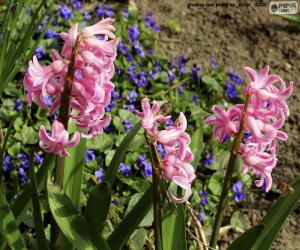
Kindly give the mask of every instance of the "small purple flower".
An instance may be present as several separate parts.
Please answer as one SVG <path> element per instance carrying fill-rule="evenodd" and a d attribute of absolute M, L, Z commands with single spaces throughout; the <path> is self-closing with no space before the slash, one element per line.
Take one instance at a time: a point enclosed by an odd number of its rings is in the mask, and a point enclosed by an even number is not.
<path fill-rule="evenodd" d="M 138 96 L 137 92 L 135 90 L 131 90 L 133 91 L 128 92 L 127 97 L 127 101 L 128 99 L 129 103 L 131 103 L 135 102 Z"/>
<path fill-rule="evenodd" d="M 111 96 L 114 101 L 116 101 L 120 99 L 120 95 L 121 96 L 119 91 L 114 90 L 111 92 Z"/>
<path fill-rule="evenodd" d="M 181 84 L 178 88 L 178 94 L 181 96 L 185 95 L 184 94 L 184 90 L 182 85 Z"/>
<path fill-rule="evenodd" d="M 108 112 L 110 112 L 114 107 L 115 109 L 115 105 L 113 101 L 112 101 L 105 107 L 105 111 Z"/>
<path fill-rule="evenodd" d="M 27 183 L 28 181 L 28 179 L 25 171 L 24 168 L 20 167 L 19 166 L 18 171 L 21 184 L 22 183 Z"/>
<path fill-rule="evenodd" d="M 185 71 L 185 66 L 184 66 L 187 61 L 187 60 L 183 55 L 179 55 L 181 56 L 178 56 L 176 60 L 177 66 L 179 70 L 179 71 L 182 75 Z"/>
<path fill-rule="evenodd" d="M 120 67 L 116 67 L 116 71 L 119 76 L 122 76 L 123 75 L 123 71 Z"/>
<path fill-rule="evenodd" d="M 123 40 L 119 40 L 118 47 L 119 51 L 123 54 L 126 54 L 128 50 L 127 49 L 126 45 L 121 41 Z"/>
<path fill-rule="evenodd" d="M 201 223 L 204 219 L 202 213 L 199 213 L 197 217 L 197 218 Z"/>
<path fill-rule="evenodd" d="M 169 126 L 173 126 L 174 124 L 173 120 L 172 119 L 168 119 L 170 120 L 167 120 L 166 125 Z"/>
<path fill-rule="evenodd" d="M 48 29 L 45 34 L 44 37 L 46 39 L 55 39 L 60 35 L 58 33 L 50 29 Z"/>
<path fill-rule="evenodd" d="M 201 203 L 204 207 L 205 206 L 208 204 L 207 195 L 208 195 L 207 191 L 201 190 L 199 191 L 201 192 L 199 192 L 201 196 Z"/>
<path fill-rule="evenodd" d="M 193 68 L 191 73 L 194 80 L 195 79 L 197 82 L 199 79 L 198 72 L 199 72 L 202 70 L 198 67 L 194 67 L 196 68 Z"/>
<path fill-rule="evenodd" d="M 60 15 L 63 19 L 68 20 L 72 18 L 73 16 L 72 10 L 67 6 L 61 6 L 60 11 Z"/>
<path fill-rule="evenodd" d="M 145 56 L 145 55 L 141 46 L 141 45 L 139 41 L 135 41 L 133 45 L 134 50 L 137 55 L 142 58 Z"/>
<path fill-rule="evenodd" d="M 175 75 L 173 71 L 174 70 L 168 70 L 169 81 L 172 82 L 176 79 Z"/>
<path fill-rule="evenodd" d="M 147 86 L 148 83 L 146 75 L 144 71 L 142 71 L 138 74 L 139 78 L 139 79 L 136 85 L 140 88 L 140 87 L 144 87 Z"/>
<path fill-rule="evenodd" d="M 90 162 L 94 160 L 96 157 L 95 152 L 92 150 L 86 149 L 85 152 L 85 160 L 86 162 Z"/>
<path fill-rule="evenodd" d="M 230 136 L 226 133 L 225 132 L 223 139 L 223 143 L 229 140 L 230 138 Z"/>
<path fill-rule="evenodd" d="M 168 59 L 167 65 L 168 63 L 168 68 L 169 70 L 173 70 L 174 67 L 173 63 L 171 59 Z"/>
<path fill-rule="evenodd" d="M 252 135 L 253 134 L 249 131 L 250 132 L 245 132 L 243 136 L 243 142 L 246 142 Z"/>
<path fill-rule="evenodd" d="M 52 24 L 54 26 L 59 26 L 59 23 L 57 19 L 53 19 Z"/>
<path fill-rule="evenodd" d="M 211 68 L 214 70 L 216 70 L 218 67 L 217 62 L 215 57 L 212 57 L 210 61 Z"/>
<path fill-rule="evenodd" d="M 146 18 L 144 18 L 146 27 L 151 27 L 153 32 L 156 32 L 160 30 L 160 29 L 157 23 L 155 22 L 153 14 L 150 12 L 148 12 Z"/>
<path fill-rule="evenodd" d="M 146 52 L 150 55 L 154 55 L 154 51 L 155 50 L 151 49 Z"/>
<path fill-rule="evenodd" d="M 129 13 L 128 9 L 125 9 L 123 12 L 123 17 L 126 19 L 130 18 L 129 17 Z"/>
<path fill-rule="evenodd" d="M 17 99 L 15 102 L 15 110 L 17 111 L 21 111 L 23 109 L 22 102 L 20 99 Z"/>
<path fill-rule="evenodd" d="M 11 161 L 11 157 L 10 155 L 6 155 L 4 158 L 3 163 L 3 168 L 4 172 L 8 172 L 8 171 L 12 170 L 13 166 L 13 163 Z"/>
<path fill-rule="evenodd" d="M 242 84 L 244 82 L 240 75 L 236 72 L 232 70 L 231 70 L 227 72 L 227 74 L 229 77 L 232 83 L 233 82 L 238 84 Z"/>
<path fill-rule="evenodd" d="M 126 118 L 122 120 L 122 124 L 123 122 L 125 132 L 127 132 L 131 129 L 133 128 L 133 124 L 130 122 L 128 118 Z"/>
<path fill-rule="evenodd" d="M 230 84 L 227 82 L 225 83 L 226 89 L 226 94 L 229 98 L 234 99 L 232 98 L 237 98 L 236 87 L 235 85 Z"/>
<path fill-rule="evenodd" d="M 160 154 L 161 158 L 164 158 L 166 154 L 166 152 L 163 146 L 163 145 L 158 143 L 157 145 L 157 149 Z"/>
<path fill-rule="evenodd" d="M 74 10 L 75 9 L 76 10 L 80 10 L 82 7 L 82 5 L 80 1 L 78 0 L 72 0 Z"/>
<path fill-rule="evenodd" d="M 125 165 L 124 163 L 120 163 L 120 167 L 119 165 L 120 170 L 123 175 L 128 176 L 130 171 L 131 171 L 131 166 L 129 165 Z"/>
<path fill-rule="evenodd" d="M 240 201 L 247 198 L 246 193 L 245 195 L 242 191 L 243 187 L 243 183 L 241 182 L 237 182 L 233 185 L 232 189 L 235 194 L 234 196 L 234 200 L 237 202 L 241 202 Z"/>
<path fill-rule="evenodd" d="M 96 5 L 95 8 L 95 10 L 97 14 L 97 16 L 101 18 L 102 17 L 104 17 L 104 9 L 102 8 L 98 5 Z"/>
<path fill-rule="evenodd" d="M 109 133 L 111 128 L 109 127 L 111 126 L 106 126 L 108 127 L 104 127 L 103 130 L 105 133 Z"/>
<path fill-rule="evenodd" d="M 196 106 L 198 103 L 198 96 L 194 95 L 192 97 L 191 95 L 191 100 L 194 105 Z"/>
<path fill-rule="evenodd" d="M 131 62 L 133 60 L 132 55 L 130 51 L 128 51 L 126 58 L 127 62 Z"/>
<path fill-rule="evenodd" d="M 92 16 L 91 16 L 90 12 L 86 11 L 83 13 L 83 15 L 85 20 L 90 20 Z"/>
<path fill-rule="evenodd" d="M 41 154 L 35 154 L 35 158 L 34 159 L 37 164 L 42 164 L 44 160 L 44 156 L 43 153 L 39 153 Z"/>
<path fill-rule="evenodd" d="M 144 169 L 144 174 L 146 178 L 152 176 L 152 168 L 147 161 L 146 155 L 139 155 L 136 160 L 136 164 L 140 167 L 143 167 Z"/>
<path fill-rule="evenodd" d="M 104 171 L 103 168 L 100 167 L 99 169 L 94 172 L 94 174 L 97 179 L 98 183 L 101 183 L 103 180 L 104 175 Z"/>
<path fill-rule="evenodd" d="M 134 112 L 136 109 L 134 105 L 133 104 L 129 104 L 127 105 L 123 105 L 123 109 L 130 110 L 128 111 Z"/>
<path fill-rule="evenodd" d="M 112 17 L 114 14 L 112 10 L 109 6 L 110 5 L 104 5 L 103 9 L 106 16 L 107 17 Z"/>
<path fill-rule="evenodd" d="M 204 158 L 203 163 L 209 165 L 211 165 L 213 161 L 213 150 L 211 150 L 211 153 L 207 156 Z"/>
<path fill-rule="evenodd" d="M 35 54 L 38 60 L 39 59 L 43 59 L 41 58 L 45 57 L 46 53 L 43 47 L 44 46 L 39 45 L 41 46 L 38 46 L 34 53 L 35 53 Z"/>
<path fill-rule="evenodd" d="M 128 29 L 128 35 L 131 41 L 131 42 L 135 42 L 139 36 L 140 34 L 140 32 L 137 26 L 138 25 L 132 25 L 134 26 L 130 26 Z"/>
<path fill-rule="evenodd" d="M 52 105 L 53 101 L 52 96 L 45 96 L 47 97 L 43 97 L 43 100 L 46 105 L 46 106 L 50 107 Z"/>

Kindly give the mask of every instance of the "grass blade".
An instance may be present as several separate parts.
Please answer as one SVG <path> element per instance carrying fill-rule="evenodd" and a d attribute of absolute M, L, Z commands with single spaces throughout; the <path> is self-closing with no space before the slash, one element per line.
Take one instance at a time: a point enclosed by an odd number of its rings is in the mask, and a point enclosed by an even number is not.
<path fill-rule="evenodd" d="M 0 190 L 0 231 L 6 242 L 12 250 L 25 250 L 26 248 L 22 240 L 21 235 L 19 230 L 14 216 L 11 210 L 9 205 L 2 192 Z"/>
<path fill-rule="evenodd" d="M 37 237 L 37 241 L 39 249 L 45 249 L 45 250 L 49 249 L 44 229 L 42 215 L 39 200 L 37 188 L 37 184 L 34 171 L 34 156 L 33 152 L 31 152 L 29 160 L 29 171 L 30 181 L 32 193 L 32 201 L 33 213 L 36 230 Z"/>

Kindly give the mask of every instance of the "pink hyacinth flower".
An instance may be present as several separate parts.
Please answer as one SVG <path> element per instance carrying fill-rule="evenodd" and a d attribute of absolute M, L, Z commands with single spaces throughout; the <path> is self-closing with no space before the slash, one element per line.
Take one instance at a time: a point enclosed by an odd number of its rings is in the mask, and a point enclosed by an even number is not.
<path fill-rule="evenodd" d="M 271 173 L 277 162 L 276 154 L 272 154 L 262 151 L 259 150 L 260 148 L 258 144 L 250 143 L 248 144 L 241 144 L 240 150 L 240 154 L 244 164 L 242 169 L 243 173 L 245 173 L 252 169 L 255 175 L 260 175 L 260 179 L 255 181 L 256 186 L 261 187 L 264 183 L 266 184 L 265 189 L 267 193 L 271 188 L 272 184 L 272 180 Z"/>
<path fill-rule="evenodd" d="M 148 98 L 143 98 L 141 102 L 142 109 L 142 113 L 136 110 L 135 112 L 141 119 L 143 128 L 153 135 L 154 135 L 158 134 L 157 127 L 158 122 L 164 122 L 168 121 L 171 117 L 169 116 L 157 115 L 158 112 L 160 108 L 160 106 L 158 102 L 154 101 L 152 107 L 151 106 Z"/>
<path fill-rule="evenodd" d="M 48 135 L 44 126 L 42 125 L 39 130 L 40 141 L 39 144 L 42 149 L 46 152 L 49 153 L 58 154 L 61 156 L 65 156 L 63 157 L 69 156 L 69 154 L 66 149 L 68 147 L 75 147 L 79 144 L 80 138 L 80 134 L 79 132 L 75 132 L 72 139 L 68 141 L 69 137 L 69 136 L 68 132 L 64 128 L 63 124 L 56 120 L 52 123 L 51 136 Z"/>
<path fill-rule="evenodd" d="M 209 124 L 214 125 L 213 132 L 213 140 L 215 140 L 217 136 L 218 138 L 219 136 L 219 142 L 222 143 L 224 138 L 225 134 L 232 136 L 236 134 L 238 130 L 238 126 L 239 120 L 241 116 L 241 110 L 235 107 L 229 108 L 227 111 L 222 107 L 218 105 L 214 105 L 212 109 L 214 115 L 211 116 L 206 119 L 205 118 L 204 124 Z"/>

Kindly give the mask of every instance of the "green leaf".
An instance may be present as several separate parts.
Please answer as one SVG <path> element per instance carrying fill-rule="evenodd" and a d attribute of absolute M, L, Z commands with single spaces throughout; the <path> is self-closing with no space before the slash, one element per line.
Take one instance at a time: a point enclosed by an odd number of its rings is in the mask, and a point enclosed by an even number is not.
<path fill-rule="evenodd" d="M 219 173 L 217 172 L 213 174 L 210 178 L 208 184 L 208 188 L 212 193 L 216 195 L 220 195 L 222 190 L 223 176 Z"/>
<path fill-rule="evenodd" d="M 2 192 L 0 190 L 0 231 L 6 242 L 10 247 L 11 249 L 16 250 L 25 250 L 26 248 L 23 242 L 14 216 L 7 201 L 4 196 Z"/>
<path fill-rule="evenodd" d="M 230 225 L 238 231 L 240 232 L 244 232 L 246 228 L 245 229 L 246 225 L 247 222 L 245 217 L 244 214 L 239 211 L 235 211 L 231 217 L 230 221 Z"/>
<path fill-rule="evenodd" d="M 12 211 L 16 219 L 17 224 L 19 224 L 24 216 L 31 206 L 32 205 L 30 201 L 31 201 L 32 196 L 31 189 L 31 185 L 27 184 L 23 191 L 21 193 L 17 198 L 13 204 L 12 207 Z M 52 172 L 54 168 L 55 156 L 50 154 L 47 154 L 43 163 L 39 169 L 36 174 L 37 186 L 38 191 L 41 191 L 44 186 L 45 182 L 45 178 L 47 178 L 47 172 Z"/>
<path fill-rule="evenodd" d="M 82 216 L 79 213 L 70 200 L 57 185 L 51 183 L 48 186 L 48 192 L 49 204 L 51 212 L 54 218 L 60 229 L 64 235 L 75 248 L 80 249 L 110 249 L 106 241 L 91 227 L 89 222 Z"/>
<path fill-rule="evenodd" d="M 34 171 L 34 156 L 32 151 L 29 158 L 29 171 L 30 181 L 32 192 L 32 198 L 33 214 L 35 225 L 36 232 L 37 236 L 37 241 L 39 249 L 49 249 L 48 243 L 45 234 L 41 210 L 38 193 L 37 188 L 37 184 Z"/>
<path fill-rule="evenodd" d="M 144 246 L 146 242 L 147 238 L 147 230 L 143 228 L 139 228 L 134 232 L 129 241 L 129 245 L 131 250 L 139 250 L 144 249 Z"/>
<path fill-rule="evenodd" d="M 162 225 L 163 250 L 183 250 L 187 249 L 186 234 L 186 229 L 185 231 L 186 226 L 185 219 L 185 205 L 183 204 L 177 204 L 177 208 L 178 216 L 174 213 L 172 208 L 168 205 L 165 213 Z"/>
<path fill-rule="evenodd" d="M 144 194 L 138 202 L 132 209 L 125 217 L 112 233 L 107 240 L 109 245 L 110 245 L 111 249 L 115 250 L 122 249 L 122 248 L 129 238 L 130 236 L 135 230 L 146 215 L 150 209 L 152 204 L 152 185 Z"/>
<path fill-rule="evenodd" d="M 100 152 L 104 152 L 108 150 L 113 146 L 113 142 L 114 142 L 110 135 L 106 134 L 107 133 L 102 133 L 102 134 L 95 137 L 91 139 L 87 140 L 87 147 L 88 149 L 99 150 Z"/>
<path fill-rule="evenodd" d="M 248 250 L 252 249 L 253 244 L 257 239 L 262 232 L 264 228 L 264 225 L 260 225 L 260 224 L 253 227 L 241 235 L 229 246 L 228 250 L 241 250 L 241 248 L 244 250 Z"/>
<path fill-rule="evenodd" d="M 197 165 L 199 162 L 200 161 L 202 152 L 204 147 L 203 140 L 203 134 L 201 129 L 199 127 L 193 134 L 191 138 L 191 142 L 190 146 L 192 151 L 194 155 L 194 160 L 193 160 L 192 164 L 196 170 Z"/>
<path fill-rule="evenodd" d="M 73 204 L 76 208 L 79 208 L 81 189 L 84 167 L 85 151 L 86 139 L 82 138 L 81 138 L 80 142 L 77 147 L 68 149 L 69 153 L 70 153 L 69 157 L 65 157 L 64 183 L 63 187 L 65 194 L 69 197 Z"/>
<path fill-rule="evenodd" d="M 94 228 L 97 232 L 101 233 L 105 225 L 106 219 L 106 215 L 108 214 L 111 203 L 111 191 L 107 183 L 101 183 L 100 185 L 96 186 L 90 194 L 88 199 L 87 202 L 85 213 L 84 215 L 87 220 Z"/>
<path fill-rule="evenodd" d="M 222 89 L 219 83 L 216 79 L 212 77 L 207 75 L 203 75 L 201 79 L 202 82 L 207 85 L 207 87 L 213 91 L 218 92 L 222 91 Z"/>

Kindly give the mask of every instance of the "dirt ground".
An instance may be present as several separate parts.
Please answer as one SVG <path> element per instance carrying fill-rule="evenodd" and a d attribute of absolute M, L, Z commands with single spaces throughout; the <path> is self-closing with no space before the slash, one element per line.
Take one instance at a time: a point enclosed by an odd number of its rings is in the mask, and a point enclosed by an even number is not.
<path fill-rule="evenodd" d="M 141 14 L 145 16 L 148 11 L 152 11 L 161 28 L 158 37 L 160 41 L 158 51 L 173 57 L 183 54 L 189 58 L 189 63 L 204 67 L 208 66 L 211 56 L 216 57 L 217 61 L 228 69 L 232 67 L 245 77 L 241 70 L 243 66 L 249 66 L 260 70 L 264 65 L 269 64 L 272 72 L 278 74 L 288 81 L 293 80 L 295 89 L 293 95 L 288 100 L 291 114 L 284 129 L 289 135 L 288 141 L 278 143 L 278 163 L 273 173 L 274 182 L 280 182 L 284 181 L 288 183 L 300 172 L 299 161 L 299 111 L 300 107 L 299 102 L 300 94 L 297 78 L 300 72 L 300 33 L 293 32 L 288 26 L 286 21 L 269 14 L 268 8 L 260 7 L 254 7 L 252 0 L 247 3 L 251 3 L 251 7 L 231 8 L 221 8 L 211 7 L 206 9 L 194 7 L 189 9 L 187 5 L 188 1 L 201 3 L 216 2 L 207 0 L 197 1 L 183 0 L 179 1 L 157 0 L 135 1 L 136 5 Z M 295 250 L 300 249 L 300 208 L 299 204 L 285 224 L 272 249 L 280 249 Z M 242 205 L 242 209 L 248 216 L 249 226 L 258 223 L 267 210 L 277 198 L 272 194 L 265 194 L 258 190 Z M 170 19 L 176 19 L 180 24 L 183 31 L 179 34 L 170 34 L 163 25 Z M 232 237 L 228 236 L 221 240 L 221 249 L 225 249 Z"/>

